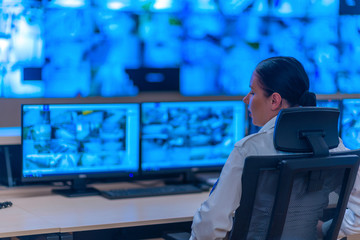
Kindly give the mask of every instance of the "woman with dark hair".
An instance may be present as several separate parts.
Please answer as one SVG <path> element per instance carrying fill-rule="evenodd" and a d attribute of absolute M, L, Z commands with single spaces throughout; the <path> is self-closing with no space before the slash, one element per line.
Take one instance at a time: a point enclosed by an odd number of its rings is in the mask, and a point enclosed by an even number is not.
<path fill-rule="evenodd" d="M 245 157 L 253 155 L 268 155 L 285 154 L 274 148 L 273 139 L 274 128 L 277 115 L 281 109 L 298 106 L 316 106 L 316 98 L 315 94 L 309 91 L 309 79 L 301 63 L 293 57 L 272 57 L 260 62 L 255 69 L 250 80 L 250 92 L 244 97 L 243 101 L 248 105 L 248 109 L 254 125 L 262 127 L 259 132 L 248 136 L 236 143 L 223 168 L 220 176 L 209 197 L 201 206 L 194 216 L 192 228 L 191 239 L 203 240 L 220 239 L 224 239 L 232 228 L 234 211 L 238 208 L 240 202 L 242 189 L 241 179 Z M 342 151 L 347 150 L 340 139 L 339 146 L 332 151 Z"/>
<path fill-rule="evenodd" d="M 309 79 L 301 63 L 294 58 L 290 57 L 274 57 L 262 61 L 257 66 L 251 77 L 250 84 L 251 90 L 243 100 L 249 107 L 249 112 L 253 119 L 253 124 L 262 127 L 271 119 L 276 116 L 281 109 L 296 106 L 316 106 L 316 95 L 309 91 Z M 265 104 L 259 107 L 258 103 Z M 255 100 L 254 104 L 251 103 Z"/>
<path fill-rule="evenodd" d="M 306 73 L 304 68 L 300 62 L 294 58 L 290 57 L 275 57 L 264 60 L 257 65 L 255 72 L 259 79 L 262 87 L 266 94 L 266 96 L 269 96 L 275 92 L 278 92 L 282 98 L 287 100 L 291 107 L 296 106 L 316 106 L 316 97 L 314 93 L 309 92 L 309 79 Z"/>

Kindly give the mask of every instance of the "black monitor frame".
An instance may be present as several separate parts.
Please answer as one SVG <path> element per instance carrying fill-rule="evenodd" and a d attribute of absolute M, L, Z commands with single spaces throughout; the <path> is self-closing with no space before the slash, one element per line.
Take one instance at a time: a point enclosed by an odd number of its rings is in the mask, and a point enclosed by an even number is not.
<path fill-rule="evenodd" d="M 24 116 L 24 106 L 50 106 L 71 106 L 80 105 L 86 107 L 106 105 L 113 106 L 122 105 L 126 106 L 127 105 L 137 105 L 138 115 L 139 117 L 140 105 L 137 103 L 75 103 L 77 104 L 69 103 L 65 103 L 61 104 L 57 103 L 52 103 L 50 104 L 22 104 L 21 109 L 21 164 L 21 181 L 24 185 L 25 183 L 58 182 L 71 183 L 70 188 L 60 189 L 53 189 L 53 192 L 70 197 L 98 195 L 99 191 L 96 189 L 87 187 L 87 184 L 94 181 L 111 181 L 109 180 L 118 181 L 133 181 L 139 178 L 139 169 L 140 165 L 139 154 L 135 157 L 137 162 L 137 169 L 133 171 L 109 171 L 87 172 L 71 172 L 60 174 L 62 173 L 51 175 L 44 175 L 39 177 L 35 176 L 29 177 L 25 177 L 23 173 L 24 155 L 23 157 L 24 151 L 24 124 L 23 120 Z M 139 122 L 137 120 L 138 132 L 140 134 Z M 139 153 L 139 146 L 137 143 L 137 153 Z M 138 135 L 134 136 L 138 140 Z"/>

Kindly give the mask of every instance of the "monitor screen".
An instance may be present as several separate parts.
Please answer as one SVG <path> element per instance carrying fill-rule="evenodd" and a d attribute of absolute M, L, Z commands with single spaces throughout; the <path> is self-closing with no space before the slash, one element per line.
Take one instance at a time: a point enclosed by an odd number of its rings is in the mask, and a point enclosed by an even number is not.
<path fill-rule="evenodd" d="M 336 108 L 341 112 L 341 108 L 341 101 L 337 99 L 331 99 L 325 100 L 325 99 L 323 100 L 317 100 L 317 107 L 321 107 Z M 338 130 L 339 136 L 341 133 L 341 113 L 340 114 L 338 121 Z"/>
<path fill-rule="evenodd" d="M 82 178 L 132 177 L 138 173 L 139 163 L 139 104 L 133 103 L 102 103 L 98 104 L 52 104 L 22 105 L 22 182 L 51 180 L 52 181 Z"/>
<path fill-rule="evenodd" d="M 142 133 L 141 142 L 141 168 L 144 175 L 154 173 L 160 173 L 190 170 L 192 171 L 206 169 L 221 169 L 237 141 L 244 137 L 245 133 L 245 107 L 243 101 L 190 101 L 188 102 L 152 102 L 142 103 L 141 112 Z"/>
<path fill-rule="evenodd" d="M 343 102 L 343 106 L 341 124 L 341 137 L 345 146 L 351 150 L 360 148 L 360 99 L 344 99 Z"/>
<path fill-rule="evenodd" d="M 359 38 L 358 29 L 359 15 L 348 9 L 358 1 L 347 0 L 349 6 L 339 8 L 339 0 L 316 1 L 278 0 L 235 1 L 223 0 L 216 1 L 168 0 L 51 0 L 36 1 L 20 0 L 0 1 L 0 35 L 0 68 L 1 86 L 0 97 L 18 98 L 43 97 L 86 97 L 101 96 L 105 97 L 134 96 L 147 87 L 148 83 L 138 85 L 125 70 L 130 69 L 178 69 L 179 92 L 186 96 L 233 95 L 246 95 L 250 75 L 258 62 L 265 58 L 278 55 L 295 57 L 301 61 L 310 77 L 312 91 L 323 94 L 346 93 L 359 93 L 359 71 L 351 64 L 359 61 Z M 167 87 L 163 84 L 151 84 L 151 87 Z M 197 85 L 193 84 L 193 78 L 197 79 Z"/>
<path fill-rule="evenodd" d="M 324 107 L 335 108 L 340 109 L 340 101 L 335 99 L 331 99 L 327 100 L 317 100 L 317 107 Z"/>

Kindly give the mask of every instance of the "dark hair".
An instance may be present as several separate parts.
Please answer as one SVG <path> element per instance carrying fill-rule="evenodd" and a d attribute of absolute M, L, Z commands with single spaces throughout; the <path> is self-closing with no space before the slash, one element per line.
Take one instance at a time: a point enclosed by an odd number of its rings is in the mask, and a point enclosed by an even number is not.
<path fill-rule="evenodd" d="M 290 106 L 300 105 L 301 106 L 316 106 L 316 95 L 309 91 L 309 79 L 307 74 L 303 66 L 299 61 L 292 57 L 285 57 L 282 56 L 278 57 L 272 57 L 264 60 L 260 62 L 257 66 L 255 70 L 260 78 L 260 84 L 268 96 L 275 92 L 279 93 L 281 97 L 285 99 L 289 102 Z"/>

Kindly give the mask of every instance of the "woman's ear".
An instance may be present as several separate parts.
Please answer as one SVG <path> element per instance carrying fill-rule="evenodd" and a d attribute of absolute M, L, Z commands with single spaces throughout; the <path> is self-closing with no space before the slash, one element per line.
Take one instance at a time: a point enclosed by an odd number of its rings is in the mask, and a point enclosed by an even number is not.
<path fill-rule="evenodd" d="M 282 109 L 282 104 L 283 100 L 280 94 L 276 92 L 275 92 L 270 96 L 271 104 L 271 110 L 276 111 L 280 111 L 278 110 Z"/>

